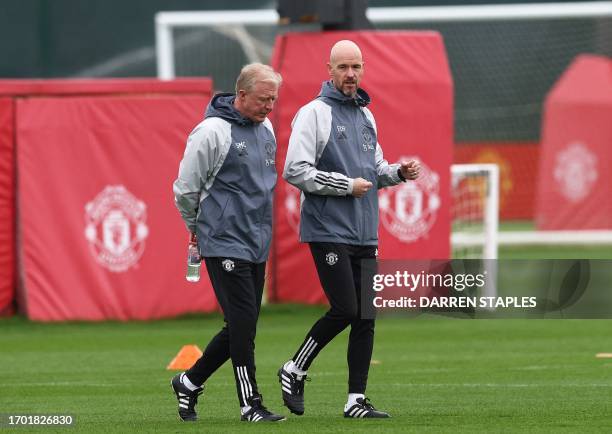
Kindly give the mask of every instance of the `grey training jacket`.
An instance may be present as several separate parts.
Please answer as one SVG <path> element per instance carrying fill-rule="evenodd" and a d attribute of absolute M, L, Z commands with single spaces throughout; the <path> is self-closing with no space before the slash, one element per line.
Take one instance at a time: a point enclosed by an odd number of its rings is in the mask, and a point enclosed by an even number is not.
<path fill-rule="evenodd" d="M 355 98 L 347 97 L 336 88 L 331 81 L 323 82 L 321 91 L 317 98 L 301 108 L 294 118 L 283 175 L 287 181 L 302 190 L 300 229 L 300 241 L 305 242 L 334 242 L 355 245 L 378 245 L 378 200 L 377 189 L 373 188 L 360 198 L 352 197 L 353 179 L 360 177 L 370 181 L 379 188 L 395 185 L 403 181 L 398 174 L 399 164 L 390 165 L 384 158 L 382 150 L 378 142 L 374 117 L 366 106 L 371 101 L 364 89 L 359 89 Z"/>
<path fill-rule="evenodd" d="M 261 123 L 255 123 L 241 115 L 233 106 L 235 96 L 231 94 L 216 94 L 206 109 L 205 119 L 190 133 L 183 158 L 180 164 L 178 177 L 173 186 L 176 205 L 189 231 L 197 233 L 200 251 L 203 257 L 231 257 L 259 263 L 267 260 L 271 239 L 273 193 L 277 176 L 275 165 L 276 143 L 271 123 L 268 119 Z"/>

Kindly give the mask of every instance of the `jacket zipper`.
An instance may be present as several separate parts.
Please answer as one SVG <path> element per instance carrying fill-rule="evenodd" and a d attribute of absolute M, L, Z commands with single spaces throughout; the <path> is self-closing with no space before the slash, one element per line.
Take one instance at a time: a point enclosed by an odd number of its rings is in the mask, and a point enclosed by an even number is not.
<path fill-rule="evenodd" d="M 361 110 L 358 106 L 357 108 L 352 110 L 354 114 L 353 124 L 355 131 L 355 136 L 357 139 L 357 141 L 359 160 L 360 177 L 367 180 L 367 179 L 364 175 L 364 167 L 362 157 L 363 152 L 362 148 L 360 132 L 358 131 L 358 127 L 360 120 Z M 365 224 L 366 226 L 365 217 L 366 214 L 362 208 L 363 204 L 362 207 L 358 207 L 359 211 L 360 209 L 361 217 L 360 221 L 361 227 L 359 233 L 360 241 L 363 246 L 365 235 Z M 367 193 L 362 197 L 364 200 L 368 193 Z"/>
<path fill-rule="evenodd" d="M 260 245 L 258 255 L 258 260 L 263 252 L 262 222 L 264 221 L 266 207 L 265 204 L 267 204 L 268 198 L 267 185 L 266 187 L 264 168 L 262 160 L 263 153 L 265 152 L 265 145 L 262 153 L 262 148 L 260 144 L 258 131 L 259 132 L 260 128 L 265 128 L 261 124 L 257 127 L 257 131 L 254 131 L 255 135 L 255 139 L 258 152 L 259 162 L 261 177 L 262 184 L 264 188 L 264 205 L 262 208 L 262 212 L 259 221 L 259 229 Z"/>

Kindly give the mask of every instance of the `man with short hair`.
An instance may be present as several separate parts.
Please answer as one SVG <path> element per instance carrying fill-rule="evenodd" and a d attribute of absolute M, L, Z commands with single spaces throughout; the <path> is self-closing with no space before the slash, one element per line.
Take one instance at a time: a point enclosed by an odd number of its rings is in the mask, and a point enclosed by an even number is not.
<path fill-rule="evenodd" d="M 202 356 L 189 370 L 174 377 L 171 384 L 178 401 L 178 414 L 183 421 L 193 421 L 197 419 L 195 407 L 205 381 L 230 358 L 232 362 L 242 420 L 254 422 L 284 420 L 283 416 L 272 413 L 264 407 L 257 386 L 255 375 L 254 342 L 264 283 L 266 261 L 268 257 L 272 230 L 272 199 L 277 176 L 275 164 L 276 142 L 271 123 L 267 118 L 277 99 L 281 78 L 271 67 L 257 63 L 244 66 L 236 82 L 236 94 L 222 93 L 214 96 L 206 110 L 205 118 L 190 134 L 173 188 L 176 204 L 189 231 L 196 238 L 218 301 L 224 313 L 225 326 L 209 343 Z"/>
<path fill-rule="evenodd" d="M 370 101 L 368 94 L 359 85 L 365 69 L 360 48 L 352 41 L 344 40 L 336 43 L 331 50 L 328 70 L 331 80 L 324 82 L 319 96 L 299 110 L 294 119 L 283 176 L 287 181 L 302 190 L 302 200 L 300 227 L 300 240 L 309 244 L 322 287 L 330 303 L 330 308 L 313 326 L 292 358 L 279 369 L 278 373 L 283 401 L 292 413 L 300 415 L 304 412 L 304 382 L 309 367 L 321 349 L 346 327 L 351 326 L 347 356 L 349 368 L 348 399 L 344 409 L 344 416 L 354 418 L 380 418 L 389 417 L 388 413 L 376 410 L 365 395 L 366 385 L 373 346 L 374 320 L 361 318 L 362 278 L 374 273 L 364 265 L 363 260 L 374 259 L 377 254 L 378 236 L 378 202 L 377 189 L 416 179 L 421 169 L 417 161 L 406 161 L 391 165 L 383 158 L 382 150 L 377 141 L 376 125 L 372 114 L 366 107 Z"/>

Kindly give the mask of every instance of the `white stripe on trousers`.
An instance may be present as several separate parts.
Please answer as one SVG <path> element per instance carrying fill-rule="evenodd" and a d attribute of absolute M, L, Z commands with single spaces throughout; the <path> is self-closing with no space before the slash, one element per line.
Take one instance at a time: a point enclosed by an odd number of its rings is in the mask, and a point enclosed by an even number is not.
<path fill-rule="evenodd" d="M 235 368 L 236 370 L 242 394 L 243 402 L 246 406 L 247 402 L 247 398 L 252 397 L 252 387 L 249 380 L 247 375 L 246 366 L 240 366 Z"/>
<path fill-rule="evenodd" d="M 306 343 L 303 347 L 295 361 L 295 366 L 299 369 L 303 369 L 303 367 L 308 358 L 312 353 L 317 346 L 317 344 L 312 337 L 309 337 Z"/>
<path fill-rule="evenodd" d="M 243 369 L 244 377 L 248 387 L 248 392 L 250 398 L 253 394 L 252 386 L 250 382 L 246 368 L 246 366 L 243 366 L 242 369 Z"/>
<path fill-rule="evenodd" d="M 295 362 L 294 360 L 295 365 L 299 368 L 302 359 L 305 353 L 313 342 L 314 342 L 313 338 L 309 336 L 308 339 L 304 345 L 296 358 Z"/>
<path fill-rule="evenodd" d="M 236 376 L 238 377 L 238 381 L 240 384 L 240 392 L 242 392 L 242 401 L 245 406 L 246 404 L 246 395 L 244 390 L 245 388 L 243 380 L 242 382 L 242 378 L 240 375 L 240 368 L 238 365 L 236 368 Z"/>

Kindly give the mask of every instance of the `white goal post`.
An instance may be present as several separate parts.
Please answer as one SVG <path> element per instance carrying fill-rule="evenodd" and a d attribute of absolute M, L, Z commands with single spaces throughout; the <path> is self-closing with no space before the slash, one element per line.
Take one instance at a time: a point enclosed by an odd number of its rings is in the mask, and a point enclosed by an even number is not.
<path fill-rule="evenodd" d="M 549 3 L 494 5 L 441 6 L 421 7 L 389 7 L 367 8 L 367 17 L 374 23 L 389 23 L 450 22 L 466 21 L 525 20 L 567 18 L 612 17 L 612 1 L 594 1 L 593 2 Z M 193 11 L 158 12 L 155 16 L 156 49 L 158 78 L 165 80 L 173 79 L 175 75 L 173 29 L 183 27 L 208 26 L 224 27 L 234 25 L 275 25 L 280 20 L 277 11 L 273 9 L 255 10 Z M 234 37 L 246 53 L 253 52 L 252 42 L 244 32 L 237 31 Z"/>
<path fill-rule="evenodd" d="M 497 164 L 455 164 L 450 167 L 451 175 L 451 196 L 450 200 L 451 214 L 451 259 L 482 259 L 482 266 L 488 276 L 481 295 L 493 297 L 497 296 L 497 265 L 495 261 L 498 257 L 499 191 L 499 180 L 500 172 Z"/>
<path fill-rule="evenodd" d="M 451 195 L 452 207 L 456 206 L 456 192 L 462 181 L 470 181 L 470 178 L 482 178 L 484 184 L 476 193 L 478 203 L 476 215 L 470 214 L 468 209 L 461 212 L 466 215 L 459 218 L 471 219 L 465 226 L 466 230 L 456 229 L 452 221 L 451 245 L 453 249 L 481 247 L 480 259 L 498 259 L 499 207 L 499 167 L 495 164 L 453 164 L 451 168 Z"/>
<path fill-rule="evenodd" d="M 464 177 L 485 177 L 487 185 L 486 193 L 482 195 L 482 223 L 478 224 L 477 220 L 475 230 L 454 230 L 451 235 L 451 245 L 453 249 L 462 248 L 481 248 L 483 259 L 497 259 L 499 246 L 523 246 L 527 245 L 552 246 L 582 246 L 586 245 L 597 246 L 612 245 L 612 230 L 566 230 L 526 231 L 499 231 L 499 198 L 500 174 L 497 164 L 456 164 L 451 166 L 452 190 L 456 189 L 457 182 Z M 476 220 L 478 216 L 470 216 Z"/>
<path fill-rule="evenodd" d="M 502 232 L 498 234 L 498 244 L 506 246 L 529 245 L 540 245 L 549 246 L 562 245 L 566 246 L 577 245 L 612 245 L 612 230 L 553 230 L 549 231 L 514 231 Z"/>

